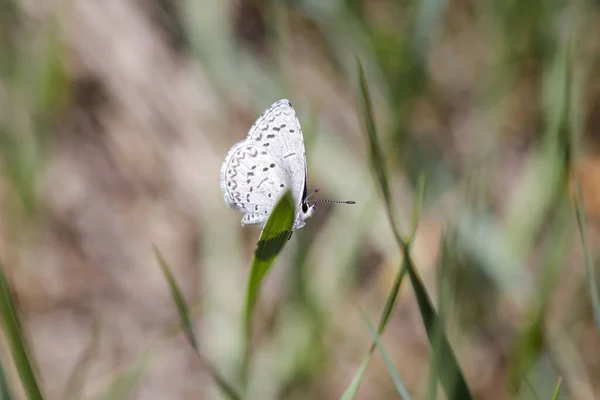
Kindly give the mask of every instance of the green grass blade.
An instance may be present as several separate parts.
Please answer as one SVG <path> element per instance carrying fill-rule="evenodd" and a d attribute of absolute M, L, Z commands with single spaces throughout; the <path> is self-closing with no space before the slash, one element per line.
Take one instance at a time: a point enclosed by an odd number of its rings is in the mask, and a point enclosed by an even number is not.
<path fill-rule="evenodd" d="M 393 209 L 386 165 L 384 155 L 378 140 L 374 119 L 374 114 L 372 108 L 371 98 L 367 84 L 363 67 L 359 60 L 358 62 L 361 96 L 361 109 L 365 127 L 369 141 L 369 156 L 371 164 L 376 176 L 383 195 L 386 206 L 386 211 L 391 224 L 391 227 L 397 243 L 404 243 L 399 232 L 398 225 L 395 220 L 395 213 Z"/>
<path fill-rule="evenodd" d="M 262 231 L 250 267 L 250 275 L 248 280 L 244 313 L 244 324 L 246 345 L 242 375 L 244 380 L 246 376 L 246 371 L 250 349 L 250 344 L 252 328 L 252 319 L 255 307 L 260 291 L 262 283 L 277 256 L 281 251 L 291 236 L 295 214 L 295 209 L 293 197 L 288 190 L 277 203 Z"/>
<path fill-rule="evenodd" d="M 472 395 L 467 385 L 454 353 L 444 332 L 438 316 L 434 309 L 430 299 L 418 274 L 410 256 L 408 243 L 402 239 L 395 221 L 395 216 L 383 153 L 378 140 L 368 87 L 362 66 L 358 60 L 359 79 L 362 97 L 361 102 L 362 115 L 369 140 L 370 160 L 381 188 L 385 203 L 387 215 L 396 240 L 401 250 L 404 254 L 408 274 L 415 292 L 421 316 L 433 351 L 438 350 L 438 358 L 440 362 L 439 377 L 448 399 L 473 399 Z M 436 327 L 440 328 L 439 349 L 432 348 L 437 341 Z"/>
<path fill-rule="evenodd" d="M 577 191 L 576 202 L 575 206 L 578 226 L 581 242 L 583 248 L 585 261 L 586 277 L 594 315 L 594 319 L 599 335 L 600 333 L 600 294 L 599 294 L 597 281 L 595 275 L 595 271 L 592 259 L 590 254 L 587 237 L 587 223 L 585 215 L 585 211 L 582 200 L 581 189 L 579 182 L 576 182 Z"/>
<path fill-rule="evenodd" d="M 383 190 L 386 201 L 392 197 L 387 182 L 387 172 L 384 166 L 374 160 L 383 159 L 383 154 L 376 137 L 376 131 L 373 118 L 367 118 L 366 123 L 367 131 L 371 140 L 369 140 L 370 148 L 370 158 L 378 180 Z M 378 334 L 383 333 L 393 310 L 401 285 L 406 273 L 406 260 L 403 261 L 395 276 L 392 288 L 387 298 L 378 326 Z M 349 385 L 341 397 L 342 400 L 350 400 L 354 398 L 357 393 L 374 351 L 377 343 L 373 342 L 370 347 L 368 352 Z M 364 110 L 362 111 L 367 115 L 372 115 L 370 98 L 364 77 L 364 72 L 359 62 L 359 69 L 361 76 L 361 90 L 364 98 L 368 100 L 363 103 Z M 420 195 L 413 210 L 413 226 L 414 228 L 413 235 L 416 230 L 418 220 L 417 214 L 420 213 L 420 206 L 421 197 Z M 396 224 L 393 223 L 394 234 L 399 238 L 399 232 L 395 231 Z M 393 218 L 393 212 L 388 209 L 388 217 Z"/>
<path fill-rule="evenodd" d="M 396 274 L 392 288 L 386 300 L 386 302 L 379 323 L 377 332 L 379 336 L 383 333 L 388 322 L 396 302 L 401 285 L 406 273 L 406 258 L 404 258 L 401 265 Z M 367 368 L 377 344 L 373 340 L 368 352 L 352 380 L 350 384 L 345 391 L 341 398 L 343 400 L 350 400 L 354 398 L 359 388 Z"/>
<path fill-rule="evenodd" d="M 77 399 L 81 397 L 84 379 L 91 366 L 90 360 L 98 350 L 99 344 L 99 327 L 96 319 L 92 326 L 92 330 L 89 342 L 81 354 L 72 370 L 65 386 L 63 399 Z"/>
<path fill-rule="evenodd" d="M 395 305 L 401 285 L 406 273 L 406 261 L 404 258 L 402 263 L 395 276 L 394 281 L 379 321 L 377 333 L 380 335 L 384 332 Z M 349 400 L 353 399 L 358 391 L 359 387 L 376 347 L 375 341 L 373 341 L 368 352 L 352 380 L 350 384 L 345 391 L 341 398 L 343 400 Z M 409 242 L 409 248 L 412 243 L 418 226 L 425 190 L 425 180 L 423 174 L 419 180 L 417 198 L 416 198 L 412 212 L 411 232 Z"/>
<path fill-rule="evenodd" d="M 359 388 L 365 373 L 370 362 L 372 358 L 373 352 L 373 346 L 371 348 L 363 360 L 358 370 L 354 376 L 350 384 L 347 388 L 343 394 L 340 399 L 343 400 L 353 400 Z"/>
<path fill-rule="evenodd" d="M 431 400 L 437 399 L 438 380 L 440 364 L 439 361 L 439 352 L 440 342 L 445 324 L 445 318 L 448 313 L 448 306 L 452 303 L 451 292 L 450 275 L 455 259 L 451 251 L 451 247 L 449 240 L 448 233 L 444 232 L 441 237 L 441 248 L 438 260 L 437 296 L 438 300 L 438 323 L 442 325 L 434 327 L 432 346 L 433 351 L 429 354 L 429 367 L 427 383 L 427 394 L 425 398 Z"/>
<path fill-rule="evenodd" d="M 529 322 L 523 332 L 514 341 L 514 350 L 511 358 L 508 376 L 508 387 L 516 396 L 535 366 L 547 350 L 548 342 L 546 331 L 546 318 L 551 299 L 556 289 L 556 285 L 561 275 L 562 269 L 567 262 L 571 240 L 573 236 L 572 225 L 572 208 L 566 196 L 560 198 L 552 213 L 555 217 L 549 228 L 549 238 L 543 246 L 543 259 L 540 278 L 536 288 L 533 304 L 528 314 L 530 314 Z"/>
<path fill-rule="evenodd" d="M 26 341 L 15 303 L 5 273 L 5 267 L 0 260 L 0 316 L 7 341 L 16 367 L 25 392 L 28 399 L 42 399 L 42 395 L 37 381 L 29 354 Z"/>
<path fill-rule="evenodd" d="M 124 373 L 118 376 L 105 390 L 102 394 L 96 398 L 103 400 L 124 399 L 133 397 L 131 393 L 139 383 L 145 375 L 147 371 L 150 359 L 149 355 L 136 360 L 133 366 Z"/>
<path fill-rule="evenodd" d="M 5 367 L 3 364 L 2 360 L 0 360 L 0 400 L 11 400 L 12 398 L 8 385 L 8 383 L 6 377 Z"/>
<path fill-rule="evenodd" d="M 169 267 L 156 246 L 153 246 L 153 250 L 167 281 L 180 318 L 182 327 L 187 338 L 190 344 L 194 349 L 200 360 L 208 371 L 219 387 L 230 399 L 239 400 L 241 397 L 238 392 L 203 356 L 200 351 L 193 328 L 188 308 L 183 295 Z"/>
<path fill-rule="evenodd" d="M 167 281 L 173 299 L 176 305 L 179 316 L 181 320 L 183 330 L 191 346 L 198 352 L 199 349 L 193 328 L 189 317 L 188 310 L 185 300 L 173 276 L 169 267 L 156 246 L 154 246 L 153 249 L 155 256 L 158 261 L 164 275 Z"/>
<path fill-rule="evenodd" d="M 372 324 L 363 310 L 361 310 L 362 315 L 373 338 L 375 342 L 377 347 L 383 358 L 389 373 L 399 394 L 406 400 L 410 400 L 410 396 L 407 390 L 405 385 L 400 377 L 398 372 L 390 358 L 381 339 L 379 334 L 375 330 Z"/>
<path fill-rule="evenodd" d="M 410 234 L 408 238 L 408 242 L 412 242 L 417 231 L 420 220 L 421 214 L 422 209 L 425 196 L 426 186 L 426 178 L 423 173 L 419 175 L 417 186 L 417 195 L 412 209 L 411 216 Z"/>
<path fill-rule="evenodd" d="M 247 288 L 245 308 L 245 322 L 247 329 L 250 325 L 252 316 L 260 290 L 262 282 L 273 263 L 276 257 L 281 251 L 290 237 L 294 222 L 295 208 L 293 198 L 289 190 L 279 201 L 274 209 L 261 233 L 250 268 L 250 275 Z"/>
<path fill-rule="evenodd" d="M 553 393 L 552 400 L 558 400 L 558 395 L 559 395 L 562 382 L 562 377 L 559 377 Z"/>
<path fill-rule="evenodd" d="M 472 395 L 468 387 L 455 355 L 445 334 L 441 323 L 438 316 L 433 307 L 430 299 L 426 292 L 424 287 L 411 262 L 410 257 L 406 257 L 409 261 L 407 265 L 407 270 L 414 289 L 421 315 L 431 346 L 435 346 L 438 353 L 437 358 L 439 362 L 437 370 L 443 387 L 449 399 L 473 399 Z"/>
<path fill-rule="evenodd" d="M 396 302 L 400 287 L 406 273 L 407 264 L 407 260 L 404 258 L 400 267 L 395 277 L 394 283 L 386 301 L 385 307 L 379 322 L 377 333 L 382 335 L 388 322 Z M 424 175 L 421 175 L 419 179 L 417 196 L 415 200 L 411 216 L 411 230 L 408 241 L 407 247 L 410 248 L 414 239 L 420 218 L 420 217 L 425 190 L 425 180 Z"/>

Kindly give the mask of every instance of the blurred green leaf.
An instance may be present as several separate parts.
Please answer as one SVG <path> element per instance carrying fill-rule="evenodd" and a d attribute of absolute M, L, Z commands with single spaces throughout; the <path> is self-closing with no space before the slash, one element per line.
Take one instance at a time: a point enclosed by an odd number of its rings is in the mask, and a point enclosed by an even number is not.
<path fill-rule="evenodd" d="M 427 394 L 425 398 L 432 400 L 437 399 L 438 379 L 439 370 L 441 367 L 439 349 L 442 343 L 445 324 L 445 317 L 451 305 L 453 305 L 452 294 L 452 281 L 450 278 L 451 270 L 455 261 L 455 252 L 452 251 L 452 246 L 451 241 L 447 232 L 443 232 L 441 238 L 440 254 L 438 258 L 437 278 L 438 300 L 438 322 L 439 326 L 434 326 L 432 344 L 433 351 L 429 354 L 429 368 L 427 386 Z"/>
<path fill-rule="evenodd" d="M 440 31 L 444 27 L 443 19 L 447 6 L 447 0 L 423 0 L 418 3 L 417 19 L 413 37 L 413 46 L 415 50 L 419 54 L 420 58 L 426 62 L 426 58 Z"/>
<path fill-rule="evenodd" d="M 361 108 L 363 121 L 368 135 L 370 152 L 370 161 L 380 185 L 384 199 L 387 214 L 393 233 L 406 261 L 406 268 L 414 289 L 422 319 L 432 346 L 435 340 L 435 330 L 437 326 L 442 333 L 442 326 L 411 259 L 409 246 L 402 238 L 397 227 L 385 164 L 385 159 L 381 150 L 377 136 L 369 91 L 362 66 L 358 60 L 358 65 L 361 94 Z M 441 339 L 439 345 L 439 358 L 441 366 L 439 370 L 441 383 L 449 399 L 473 399 L 471 394 L 450 344 L 445 334 L 441 334 Z"/>
<path fill-rule="evenodd" d="M 182 327 L 187 338 L 190 344 L 194 349 L 200 360 L 208 371 L 217 384 L 220 389 L 231 399 L 237 400 L 242 398 L 237 391 L 203 356 L 200 351 L 193 328 L 190 317 L 188 308 L 183 295 L 168 265 L 160 253 L 157 247 L 153 245 L 153 250 L 167 281 L 180 318 Z"/>
<path fill-rule="evenodd" d="M 595 274 L 595 270 L 592 259 L 590 254 L 587 236 L 587 223 L 584 206 L 582 201 L 581 188 L 580 183 L 576 181 L 576 188 L 577 190 L 575 207 L 579 232 L 581 243 L 584 253 L 586 275 L 586 279 L 588 284 L 589 295 L 591 300 L 595 323 L 598 334 L 600 335 L 600 294 L 598 288 L 598 283 Z"/>
<path fill-rule="evenodd" d="M 365 312 L 361 310 L 362 315 L 373 338 L 376 344 L 378 349 L 382 355 L 389 373 L 399 394 L 401 395 L 403 399 L 408 400 L 411 398 L 407 390 L 405 385 L 400 377 L 398 372 L 390 358 L 384 345 L 381 340 L 380 335 L 376 331 Z"/>
<path fill-rule="evenodd" d="M 446 229 L 441 257 L 443 264 L 444 272 L 440 274 L 440 284 L 445 287 L 447 299 L 446 308 L 451 308 L 452 314 L 459 327 L 466 332 L 486 332 L 498 319 L 497 309 L 500 298 L 499 284 L 494 275 L 490 274 L 489 269 L 469 248 L 463 245 L 465 241 L 461 238 L 459 229 L 453 226 Z M 470 226 L 469 234 L 476 235 L 474 226 Z M 482 220 L 484 213 L 474 216 L 476 220 Z M 493 239 L 489 235 L 486 240 Z"/>
<path fill-rule="evenodd" d="M 23 329 L 19 317 L 18 312 L 5 272 L 5 265 L 0 261 L 0 314 L 7 341 L 23 387 L 28 399 L 42 399 L 42 395 L 35 375 L 34 370 Z"/>
<path fill-rule="evenodd" d="M 437 350 L 438 354 L 439 367 L 438 368 L 440 380 L 449 399 L 473 399 L 457 360 L 446 336 L 442 325 L 434 309 L 422 283 L 410 260 L 407 264 L 407 270 L 413 286 L 425 328 L 427 332 L 433 352 Z M 440 331 L 438 340 L 436 331 Z M 411 257 L 406 257 L 409 261 Z"/>
<path fill-rule="evenodd" d="M 514 359 L 511 363 L 509 379 L 509 389 L 516 394 L 520 391 L 522 383 L 527 383 L 527 374 L 537 360 L 543 350 L 545 342 L 544 322 L 545 322 L 544 316 L 537 310 L 533 310 L 530 317 L 531 321 L 527 326 L 523 333 L 519 338 L 516 344 L 514 354 Z"/>
<path fill-rule="evenodd" d="M 424 174 L 420 174 L 417 183 L 417 193 L 416 197 L 414 201 L 413 208 L 411 214 L 411 219 L 410 232 L 408 242 L 411 243 L 414 239 L 419 223 L 425 197 L 426 187 L 426 177 Z"/>
<path fill-rule="evenodd" d="M 48 130 L 52 128 L 52 124 L 62 116 L 67 107 L 70 94 L 71 82 L 65 69 L 63 63 L 64 56 L 63 45 L 59 31 L 59 26 L 53 26 L 54 29 L 49 30 L 46 39 L 46 43 L 43 54 L 34 61 L 37 63 L 35 71 L 29 75 L 36 75 L 29 78 L 34 80 L 35 87 L 31 88 L 34 102 L 34 108 L 36 128 L 36 135 L 38 140 L 42 141 L 49 137 Z M 54 25 L 58 25 L 57 21 Z"/>
<path fill-rule="evenodd" d="M 0 0 L 0 76 L 5 77 L 11 77 L 14 73 L 16 64 L 15 62 L 18 49 L 15 38 L 18 37 L 17 31 L 21 28 L 22 21 L 19 6 L 15 0 Z"/>
<path fill-rule="evenodd" d="M 509 377 L 509 389 L 518 394 L 522 383 L 545 349 L 546 341 L 545 325 L 548 306 L 568 253 L 569 239 L 572 235 L 571 223 L 572 219 L 571 209 L 567 198 L 563 197 L 555 207 L 554 217 L 549 233 L 549 237 L 543 247 L 544 258 L 542 264 L 540 280 L 532 297 L 532 306 L 529 312 L 531 321 L 517 339 L 510 366 Z"/>
<path fill-rule="evenodd" d="M 4 361 L 0 359 L 0 400 L 11 400 L 12 398 L 8 385 L 5 369 Z"/>

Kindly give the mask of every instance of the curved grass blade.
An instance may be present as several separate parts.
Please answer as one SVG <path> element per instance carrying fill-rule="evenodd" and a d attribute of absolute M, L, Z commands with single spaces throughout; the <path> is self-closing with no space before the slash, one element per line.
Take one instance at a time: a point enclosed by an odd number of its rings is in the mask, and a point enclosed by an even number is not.
<path fill-rule="evenodd" d="M 559 395 L 562 382 L 562 377 L 559 377 L 553 393 L 552 400 L 558 400 L 558 395 Z"/>
<path fill-rule="evenodd" d="M 27 398 L 31 400 L 35 400 L 42 399 L 42 395 L 37 381 L 29 354 L 26 341 L 15 303 L 6 277 L 3 263 L 0 260 L 0 315 L 3 327 L 10 350 Z"/>
<path fill-rule="evenodd" d="M 196 338 L 195 333 L 192 326 L 188 308 L 184 298 L 167 263 L 161 255 L 157 247 L 153 245 L 153 250 L 167 281 L 180 318 L 182 327 L 187 338 L 190 344 L 194 349 L 200 360 L 222 391 L 231 399 L 240 400 L 241 398 L 237 391 L 203 356 L 200 351 Z"/>
<path fill-rule="evenodd" d="M 242 368 L 242 379 L 246 380 L 250 351 L 250 346 L 252 327 L 252 318 L 262 283 L 269 270 L 276 258 L 292 235 L 292 230 L 294 222 L 295 211 L 294 200 L 289 189 L 281 198 L 274 208 L 261 233 L 250 268 L 250 275 L 248 280 L 244 313 L 245 345 L 244 360 Z"/>
<path fill-rule="evenodd" d="M 544 244 L 542 254 L 544 254 L 539 282 L 536 288 L 536 293 L 533 297 L 535 300 L 529 312 L 531 316 L 530 321 L 520 336 L 516 338 L 508 375 L 508 387 L 517 397 L 523 384 L 527 384 L 526 379 L 548 346 L 548 337 L 545 329 L 550 301 L 563 268 L 566 263 L 566 259 L 573 234 L 571 227 L 572 220 L 571 207 L 566 196 L 559 199 L 553 212 L 555 216 L 550 227 L 550 236 Z"/>
<path fill-rule="evenodd" d="M 402 263 L 395 276 L 394 281 L 379 321 L 377 332 L 379 335 L 383 334 L 395 305 L 401 285 L 406 273 L 406 261 L 404 258 Z M 358 391 L 361 382 L 369 364 L 376 346 L 375 340 L 373 341 L 368 352 L 348 387 L 340 399 L 345 400 L 349 400 L 353 399 Z M 412 213 L 411 233 L 409 239 L 409 248 L 413 240 L 417 229 L 425 191 L 425 180 L 423 174 L 419 179 L 417 199 L 415 201 Z"/>
<path fill-rule="evenodd" d="M 405 385 L 400 377 L 398 372 L 390 358 L 385 347 L 382 342 L 380 336 L 376 331 L 365 312 L 361 309 L 361 313 L 374 340 L 378 349 L 382 356 L 386 364 L 386 366 L 397 390 L 404 400 L 409 400 L 411 399 Z"/>
<path fill-rule="evenodd" d="M 429 354 L 429 367 L 427 383 L 427 394 L 425 398 L 431 400 L 437 399 L 438 380 L 440 364 L 439 361 L 439 350 L 442 330 L 445 325 L 445 318 L 448 312 L 448 305 L 452 302 L 451 293 L 450 273 L 452 265 L 455 261 L 451 249 L 447 232 L 443 232 L 440 240 L 441 248 L 438 260 L 437 296 L 438 300 L 438 323 L 441 325 L 434 327 L 432 346 L 433 351 Z"/>
<path fill-rule="evenodd" d="M 400 287 L 406 273 L 406 261 L 404 258 L 401 266 L 398 270 L 391 290 L 388 296 L 381 316 L 377 333 L 379 336 L 383 333 L 388 322 L 396 302 Z M 374 340 L 371 345 L 368 352 L 348 387 L 342 396 L 340 400 L 352 400 L 356 395 L 373 354 L 377 344 L 375 340 Z"/>
<path fill-rule="evenodd" d="M 388 181 L 387 170 L 385 164 L 385 158 L 377 137 L 376 129 L 373 114 L 372 105 L 363 67 L 359 60 L 357 60 L 359 73 L 361 96 L 361 111 L 369 142 L 369 156 L 371 164 L 376 176 L 383 195 L 386 206 L 385 208 L 395 239 L 401 246 L 404 252 L 405 244 L 400 234 L 398 227 L 399 226 L 395 219 L 395 214 L 391 197 L 391 193 Z"/>
<path fill-rule="evenodd" d="M 2 360 L 0 360 L 0 400 L 10 400 L 12 399 L 6 378 L 5 368 L 2 362 Z"/>
<path fill-rule="evenodd" d="M 198 352 L 198 346 L 188 312 L 188 308 L 184 298 L 173 276 L 169 267 L 156 246 L 153 246 L 153 250 L 156 258 L 168 283 L 171 294 L 176 305 L 179 316 L 181 320 L 183 330 L 191 346 Z"/>
<path fill-rule="evenodd" d="M 92 330 L 89 342 L 79 357 L 66 383 L 64 392 L 63 399 L 67 400 L 72 399 L 80 399 L 82 390 L 84 379 L 91 366 L 90 362 L 94 354 L 98 351 L 99 345 L 99 332 L 98 320 L 94 320 L 92 326 Z"/>
<path fill-rule="evenodd" d="M 370 96 L 363 68 L 359 60 L 357 60 L 358 65 L 361 96 L 361 106 L 362 116 L 369 140 L 370 156 L 370 161 L 379 183 L 384 199 L 388 217 L 393 233 L 406 261 L 406 269 L 414 289 L 421 316 L 433 351 L 438 351 L 438 359 L 440 363 L 439 377 L 448 399 L 472 399 L 473 397 L 467 385 L 459 365 L 430 299 L 418 274 L 409 253 L 409 245 L 401 236 L 395 220 L 395 216 L 383 153 L 379 144 L 373 114 Z M 439 326 L 440 333 L 439 348 L 433 347 L 437 341 L 436 330 Z"/>
<path fill-rule="evenodd" d="M 343 395 L 342 394 L 341 400 L 349 400 L 353 399 L 358 391 L 360 384 L 362 380 L 373 355 L 373 351 L 369 350 L 369 351 L 360 366 L 358 370 L 354 376 L 350 384 L 347 388 Z"/>
<path fill-rule="evenodd" d="M 579 182 L 577 180 L 576 185 L 577 192 L 576 197 L 576 202 L 575 206 L 578 226 L 581 242 L 583 248 L 585 261 L 586 277 L 594 315 L 594 319 L 598 333 L 600 333 L 600 296 L 593 263 L 590 253 L 587 238 L 587 224 L 584 206 L 582 200 L 581 187 Z"/>
<path fill-rule="evenodd" d="M 150 364 L 151 354 L 146 354 L 145 356 L 135 361 L 134 365 L 116 379 L 98 398 L 102 400 L 122 399 L 131 398 L 131 391 L 135 388 L 145 375 Z"/>

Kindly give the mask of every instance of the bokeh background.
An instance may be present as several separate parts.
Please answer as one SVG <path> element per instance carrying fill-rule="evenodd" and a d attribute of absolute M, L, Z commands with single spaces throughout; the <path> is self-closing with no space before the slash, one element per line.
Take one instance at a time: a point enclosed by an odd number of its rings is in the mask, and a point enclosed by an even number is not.
<path fill-rule="evenodd" d="M 386 155 L 393 195 L 403 234 L 409 234 L 415 205 L 421 209 L 412 255 L 431 298 L 443 315 L 446 332 L 475 399 L 550 398 L 560 376 L 563 380 L 559 399 L 600 399 L 600 316 L 594 272 L 599 246 L 595 219 L 600 216 L 600 161 L 598 153 L 600 90 L 600 6 L 590 0 L 319 0 L 46 0 L 0 0 L 0 256 L 18 305 L 40 385 L 47 399 L 217 399 L 223 396 L 177 326 L 178 314 L 151 246 L 158 246 L 192 308 L 202 354 L 234 385 L 243 351 L 241 319 L 248 268 L 260 229 L 240 226 L 241 215 L 224 206 L 218 172 L 230 146 L 245 137 L 247 130 L 264 109 L 279 98 L 290 98 L 302 125 L 307 149 L 309 190 L 319 187 L 321 198 L 356 200 L 356 206 L 319 205 L 315 216 L 289 242 L 268 277 L 259 300 L 247 399 L 337 399 L 346 390 L 373 340 L 359 311 L 362 306 L 373 321 L 378 319 L 402 260 L 368 161 L 368 143 L 360 111 L 357 59 L 363 64 L 371 92 L 378 133 Z M 413 398 L 426 398 L 432 352 L 409 281 L 401 286 L 398 303 L 383 337 L 388 353 Z M 376 352 L 356 399 L 399 399 L 382 357 Z M 2 364 L 15 399 L 25 398 L 5 335 L 0 345 Z M 587 209 L 580 234 L 575 211 L 579 198 Z M 417 194 L 420 181 L 426 187 L 422 201 Z"/>

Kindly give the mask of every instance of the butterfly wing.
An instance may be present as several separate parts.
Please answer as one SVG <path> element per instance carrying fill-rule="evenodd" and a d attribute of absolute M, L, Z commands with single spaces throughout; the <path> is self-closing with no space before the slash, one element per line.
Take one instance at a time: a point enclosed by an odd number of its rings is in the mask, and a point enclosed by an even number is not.
<path fill-rule="evenodd" d="M 287 99 L 282 99 L 271 105 L 256 121 L 250 129 L 247 140 L 251 141 L 261 148 L 266 150 L 273 156 L 284 171 L 291 185 L 292 194 L 296 205 L 296 215 L 298 215 L 301 202 L 305 196 L 306 178 L 307 172 L 305 148 L 300 124 L 291 103 Z"/>
<path fill-rule="evenodd" d="M 221 168 L 221 185 L 224 195 L 224 199 L 227 204 L 243 213 L 242 224 L 265 224 L 277 201 L 282 195 L 289 183 L 286 179 L 286 173 L 280 165 L 278 160 L 271 155 L 266 149 L 245 139 L 232 147 Z"/>

